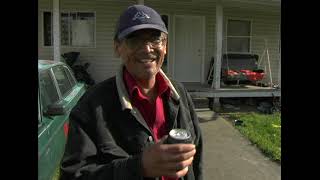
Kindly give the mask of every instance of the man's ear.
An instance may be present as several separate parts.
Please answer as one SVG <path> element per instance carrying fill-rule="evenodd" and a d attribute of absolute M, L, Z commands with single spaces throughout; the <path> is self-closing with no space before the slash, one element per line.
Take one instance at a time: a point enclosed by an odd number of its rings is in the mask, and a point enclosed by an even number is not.
<path fill-rule="evenodd" d="M 120 56 L 120 43 L 116 40 L 114 40 L 114 51 L 115 57 L 119 58 Z"/>
<path fill-rule="evenodd" d="M 167 47 L 168 47 L 166 42 L 164 49 L 164 53 L 166 56 L 167 52 Z"/>

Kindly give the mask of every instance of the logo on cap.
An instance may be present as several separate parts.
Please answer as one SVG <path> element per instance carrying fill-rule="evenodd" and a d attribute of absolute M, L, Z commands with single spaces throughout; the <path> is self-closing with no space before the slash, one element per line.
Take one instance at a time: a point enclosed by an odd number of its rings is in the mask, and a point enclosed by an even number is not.
<path fill-rule="evenodd" d="M 144 19 L 148 19 L 151 17 L 149 16 L 143 12 L 137 12 L 133 18 L 132 20 L 135 21 L 137 19 L 141 20 Z"/>

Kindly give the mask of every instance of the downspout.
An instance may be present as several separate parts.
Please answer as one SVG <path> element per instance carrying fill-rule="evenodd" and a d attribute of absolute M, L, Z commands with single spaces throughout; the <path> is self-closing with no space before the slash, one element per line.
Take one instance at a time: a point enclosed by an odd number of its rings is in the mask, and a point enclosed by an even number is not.
<path fill-rule="evenodd" d="M 60 3 L 59 1 L 61 0 L 53 0 L 53 54 L 54 60 L 55 62 L 59 62 L 61 58 L 60 45 Z"/>

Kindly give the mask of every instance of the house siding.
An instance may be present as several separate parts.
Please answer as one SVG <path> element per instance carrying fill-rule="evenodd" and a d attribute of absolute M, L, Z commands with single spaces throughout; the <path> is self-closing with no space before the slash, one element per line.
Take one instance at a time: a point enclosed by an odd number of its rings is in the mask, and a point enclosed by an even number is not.
<path fill-rule="evenodd" d="M 113 46 L 113 40 L 115 25 L 119 15 L 127 6 L 133 4 L 133 1 L 126 1 L 116 2 L 96 0 L 87 1 L 87 0 L 65 0 L 60 2 L 61 11 L 85 11 L 94 12 L 96 16 L 96 26 L 95 24 L 96 32 L 96 46 L 94 47 L 76 48 L 78 47 L 61 47 L 61 53 L 76 51 L 80 52 L 80 63 L 90 62 L 88 70 L 97 83 L 114 75 L 118 69 L 119 65 L 121 64 L 121 60 L 114 55 Z M 39 44 L 38 43 L 39 51 L 39 59 L 53 59 L 53 47 L 43 47 L 42 28 L 42 10 L 52 10 L 52 1 L 46 0 L 39 0 L 39 24 L 38 28 Z"/>
<path fill-rule="evenodd" d="M 114 28 L 119 15 L 128 5 L 134 4 L 134 1 L 124 0 L 120 1 L 94 0 L 89 1 L 85 0 L 60 0 L 61 11 L 87 11 L 94 12 L 96 16 L 96 46 L 91 48 L 81 48 L 61 47 L 61 53 L 73 51 L 80 51 L 80 63 L 90 62 L 89 72 L 97 82 L 113 76 L 121 63 L 121 59 L 114 57 L 113 45 Z M 215 3 L 211 2 L 205 3 L 197 3 L 174 1 L 167 1 L 167 2 L 151 0 L 144 0 L 144 4 L 150 6 L 156 10 L 161 14 L 169 15 L 169 47 L 168 54 L 169 66 L 168 77 L 173 71 L 173 54 L 171 53 L 173 44 L 172 40 L 173 30 L 173 23 L 174 15 L 184 15 L 205 16 L 205 31 L 204 78 L 206 78 L 209 68 L 211 57 L 215 57 L 215 32 L 216 10 Z M 224 7 L 224 17 L 236 17 L 252 19 L 252 36 L 266 36 L 269 41 L 269 49 L 273 81 L 275 82 L 278 78 L 278 62 L 280 57 L 278 53 L 279 41 L 279 36 L 280 15 L 273 13 L 272 14 L 255 11 L 250 11 L 229 7 Z M 42 26 L 42 10 L 52 10 L 52 0 L 39 0 L 39 16 L 38 35 L 39 59 L 53 59 L 53 47 L 43 47 Z M 263 42 L 257 41 L 252 41 L 252 53 L 262 54 L 263 49 Z"/>
<path fill-rule="evenodd" d="M 89 62 L 90 66 L 88 70 L 97 82 L 101 81 L 114 75 L 122 61 L 120 59 L 115 57 L 113 51 L 113 39 L 115 23 L 120 13 L 129 5 L 134 3 L 131 1 L 111 2 L 103 1 L 67 0 L 69 1 L 60 1 L 61 11 L 91 11 L 96 13 L 96 47 L 92 48 L 83 48 L 61 47 L 61 53 L 72 51 L 80 51 L 80 62 Z M 215 39 L 214 35 L 215 29 L 214 30 L 215 22 L 215 6 L 202 6 L 196 7 L 191 4 L 181 5 L 180 2 L 178 7 L 176 3 L 165 3 L 149 1 L 145 0 L 145 4 L 157 10 L 161 14 L 169 15 L 169 39 L 173 32 L 172 25 L 174 15 L 188 15 L 205 16 L 205 35 L 206 39 L 205 44 L 205 77 L 209 69 L 210 58 L 214 55 L 214 45 Z M 53 47 L 43 47 L 42 26 L 42 10 L 52 10 L 52 2 L 48 0 L 39 0 L 39 20 L 38 33 L 39 43 L 38 42 L 39 50 L 39 59 L 53 59 Z M 173 71 L 172 66 L 169 66 L 168 77 Z M 173 61 L 173 57 L 170 54 L 170 48 L 169 50 L 169 61 Z"/>
<path fill-rule="evenodd" d="M 172 36 L 174 34 L 173 23 L 174 15 L 204 16 L 204 22 L 205 26 L 204 59 L 204 75 L 206 79 L 209 69 L 210 61 L 211 57 L 215 55 L 215 20 L 216 22 L 215 15 L 215 8 L 212 4 L 208 6 L 200 5 L 195 6 L 195 4 L 191 3 L 187 3 L 171 2 L 165 3 L 145 0 L 145 5 L 149 6 L 157 10 L 160 14 L 164 14 L 169 15 L 169 54 L 169 67 L 168 76 L 171 76 L 173 72 L 173 65 L 174 57 L 172 52 L 174 44 L 174 42 L 170 41 L 170 38 L 173 39 Z"/>

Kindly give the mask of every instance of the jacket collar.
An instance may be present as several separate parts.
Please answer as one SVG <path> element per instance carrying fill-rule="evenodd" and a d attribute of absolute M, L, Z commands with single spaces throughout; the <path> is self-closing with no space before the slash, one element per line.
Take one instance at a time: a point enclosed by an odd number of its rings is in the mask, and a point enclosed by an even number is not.
<path fill-rule="evenodd" d="M 122 107 L 122 110 L 129 109 L 133 109 L 132 105 L 130 101 L 129 95 L 125 85 L 125 83 L 123 79 L 123 71 L 124 65 L 122 64 L 119 69 L 116 75 L 116 82 L 117 90 L 119 95 L 119 99 L 121 103 Z M 177 101 L 181 98 L 180 97 L 176 90 L 169 79 L 161 69 L 160 70 L 159 72 L 168 83 L 169 87 L 171 91 L 171 98 L 172 98 Z"/>

